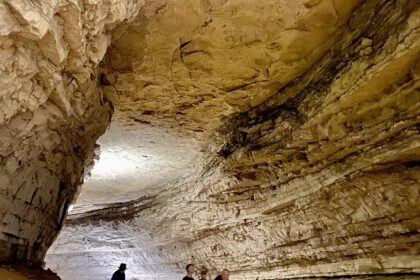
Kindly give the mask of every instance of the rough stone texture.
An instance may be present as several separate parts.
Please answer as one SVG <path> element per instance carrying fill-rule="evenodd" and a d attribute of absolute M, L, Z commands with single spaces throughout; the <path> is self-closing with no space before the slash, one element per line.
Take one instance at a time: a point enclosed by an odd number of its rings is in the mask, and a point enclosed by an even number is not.
<path fill-rule="evenodd" d="M 178 174 L 163 187 L 147 193 L 142 187 L 133 187 L 132 200 L 99 202 L 91 209 L 86 199 L 72 211 L 61 234 L 47 255 L 46 263 L 64 279 L 106 279 L 121 261 L 128 262 L 130 279 L 174 279 L 181 276 L 184 265 L 190 261 L 208 268 L 212 274 L 225 267 L 232 271 L 232 279 L 296 279 L 308 277 L 352 277 L 356 279 L 387 279 L 411 279 L 420 273 L 420 96 L 419 92 L 420 6 L 416 0 L 385 1 L 313 0 L 298 1 L 204 0 L 147 0 L 143 2 L 92 0 L 65 5 L 58 1 L 50 11 L 42 11 L 47 23 L 21 23 L 33 13 L 18 12 L 34 2 L 5 2 L 4 14 L 12 19 L 1 26 L 6 32 L 4 50 L 19 49 L 38 64 L 13 64 L 2 80 L 13 77 L 4 89 L 4 122 L 1 143 L 2 193 L 6 204 L 0 206 L 3 222 L 0 230 L 6 248 L 0 261 L 40 260 L 61 226 L 67 207 L 74 197 L 97 138 L 108 124 L 112 101 L 115 108 L 114 120 L 117 125 L 168 129 L 169 134 L 199 140 L 205 157 L 187 177 L 177 181 Z M 3 60 L 20 58 L 18 53 Z M 98 199 L 92 191 L 87 198 Z M 114 24 L 127 18 L 134 21 Z M 103 61 L 106 47 L 112 42 Z M 22 244 L 19 252 L 14 244 Z"/>
<path fill-rule="evenodd" d="M 0 267 L 0 279 L 5 280 L 59 280 L 60 278 L 54 273 L 48 270 L 47 271 L 40 269 L 29 269 L 25 267 Z"/>
<path fill-rule="evenodd" d="M 0 218 L 0 262 L 16 263 L 41 262 L 48 247 L 52 243 L 61 227 L 69 205 L 74 198 L 85 168 L 89 163 L 96 140 L 105 130 L 109 122 L 113 107 L 103 98 L 97 80 L 97 66 L 105 53 L 110 40 L 108 31 L 117 23 L 134 16 L 137 12 L 136 8 L 139 4 L 129 0 L 125 1 L 100 0 L 96 1 L 34 1 L 24 0 L 15 1 L 1 0 L 0 5 L 0 79 L 1 83 L 0 96 Z"/>
<path fill-rule="evenodd" d="M 118 27 L 109 51 L 102 65 L 105 95 L 114 101 L 117 122 L 135 124 L 139 123 L 174 128 L 207 144 L 205 165 L 198 172 L 154 195 L 141 195 L 130 203 L 104 204 L 102 209 L 86 212 L 76 207 L 61 235 L 47 257 L 48 266 L 61 272 L 63 279 L 74 279 L 74 267 L 81 267 L 85 277 L 107 277 L 123 258 L 128 262 L 132 279 L 176 279 L 188 261 L 205 266 L 215 275 L 215 271 L 225 267 L 231 270 L 233 279 L 277 279 L 344 276 L 357 278 L 358 275 L 420 273 L 420 194 L 420 152 L 419 37 L 420 12 L 418 1 L 147 1 L 132 24 Z M 72 266 L 65 261 L 72 258 Z"/>
<path fill-rule="evenodd" d="M 328 50 L 346 30 L 345 25 L 353 9 L 362 1 L 280 1 L 276 0 L 256 1 L 251 0 L 211 1 L 180 0 L 176 1 L 159 0 L 147 1 L 134 22 L 128 26 L 124 25 L 114 30 L 113 42 L 103 63 L 107 79 L 111 86 L 105 90 L 105 94 L 114 101 L 117 109 L 116 120 L 164 124 L 178 126 L 200 132 L 204 129 L 214 128 L 220 125 L 219 120 L 236 112 L 243 112 L 259 104 L 275 93 L 293 79 L 299 76 Z"/>

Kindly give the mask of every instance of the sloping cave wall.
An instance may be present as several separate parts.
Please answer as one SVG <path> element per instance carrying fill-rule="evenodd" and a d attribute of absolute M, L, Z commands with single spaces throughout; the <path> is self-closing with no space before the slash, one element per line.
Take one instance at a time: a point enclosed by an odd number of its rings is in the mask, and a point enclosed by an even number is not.
<path fill-rule="evenodd" d="M 97 66 L 105 53 L 110 40 L 108 32 L 116 23 L 129 19 L 136 14 L 139 3 L 131 1 L 11 1 L 1 0 L 0 5 L 0 83 L 0 218 L 0 263 L 38 264 L 42 262 L 46 252 L 61 228 L 68 208 L 77 193 L 85 168 L 89 164 L 97 138 L 104 132 L 109 123 L 112 112 L 112 106 L 102 95 L 97 80 Z"/>
<path fill-rule="evenodd" d="M 96 139 L 106 130 L 113 109 L 107 99 L 113 100 L 117 111 L 116 121 L 159 125 L 180 128 L 189 136 L 199 134 L 208 156 L 203 168 L 184 181 L 168 185 L 167 190 L 123 204 L 103 205 L 102 209 L 70 215 L 61 235 L 47 257 L 47 263 L 66 279 L 76 279 L 82 271 L 86 278 L 106 276 L 114 269 L 111 264 L 127 258 L 131 274 L 146 279 L 172 279 L 187 262 L 194 262 L 215 271 L 227 266 L 235 279 L 266 279 L 420 273 L 419 169 L 420 149 L 419 130 L 420 96 L 418 90 L 420 37 L 419 32 L 420 18 L 418 1 L 335 1 L 163 1 L 16 1 L 2 0 L 0 4 L 1 83 L 0 140 L 0 229 L 0 263 L 41 263 L 49 246 L 61 228 L 69 205 L 75 198 L 86 166 L 90 163 Z M 133 24 L 121 23 L 114 32 L 114 42 L 101 66 L 105 76 L 98 75 L 97 68 L 111 42 L 111 30 L 124 20 L 133 20 Z"/>
<path fill-rule="evenodd" d="M 274 41 L 266 33 L 250 32 L 254 22 L 264 22 L 260 16 L 278 12 L 274 9 L 261 9 L 257 17 L 250 8 L 252 1 L 217 1 L 202 20 L 194 21 L 201 10 L 187 1 L 171 2 L 161 1 L 147 2 L 132 26 L 126 27 L 112 46 L 103 66 L 111 85 L 106 90 L 110 97 L 117 92 L 122 95 L 116 102 L 118 120 L 181 126 L 190 130 L 214 132 L 203 169 L 186 180 L 169 186 L 167 190 L 152 196 L 142 197 L 125 204 L 104 205 L 103 209 L 70 215 L 62 234 L 50 251 L 46 262 L 68 279 L 73 279 L 73 269 L 78 266 L 86 277 L 93 274 L 106 277 L 122 258 L 128 261 L 132 279 L 173 279 L 180 274 L 185 263 L 193 262 L 208 267 L 212 273 L 225 267 L 231 270 L 234 279 L 277 279 L 317 277 L 387 278 L 418 278 L 420 271 L 420 194 L 419 160 L 420 156 L 419 123 L 420 119 L 419 70 L 419 4 L 415 1 L 373 1 L 306 1 L 305 17 Z M 179 5 L 194 10 L 190 18 L 177 17 L 183 10 Z M 268 71 L 249 72 L 248 66 L 254 62 Z M 271 54 L 273 61 L 265 63 L 260 47 Z M 146 48 L 136 53 L 136 45 L 126 43 L 133 39 Z M 217 33 L 223 27 L 247 31 Z M 306 49 L 305 42 L 315 42 L 321 46 L 313 52 L 313 44 Z M 185 29 L 179 28 L 184 22 L 195 23 Z M 79 239 L 90 249 L 81 251 Z M 331 21 L 319 18 L 336 18 L 332 28 Z M 177 19 L 176 24 L 164 18 Z M 66 261 L 72 259 L 71 267 Z"/>

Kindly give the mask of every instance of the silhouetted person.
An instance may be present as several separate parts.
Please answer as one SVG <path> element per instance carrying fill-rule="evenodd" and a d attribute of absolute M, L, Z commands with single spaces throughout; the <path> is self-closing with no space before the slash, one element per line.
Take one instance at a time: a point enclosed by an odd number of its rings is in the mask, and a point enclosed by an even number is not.
<path fill-rule="evenodd" d="M 224 269 L 221 273 L 221 274 L 217 276 L 214 280 L 228 280 L 229 278 L 229 271 L 226 269 Z"/>
<path fill-rule="evenodd" d="M 186 267 L 187 276 L 184 277 L 183 280 L 194 280 L 194 278 L 192 277 L 195 271 L 194 265 L 192 264 L 188 264 Z"/>
<path fill-rule="evenodd" d="M 207 272 L 208 271 L 204 270 L 202 271 L 201 271 L 200 275 L 199 280 L 207 280 Z"/>
<path fill-rule="evenodd" d="M 125 263 L 121 263 L 119 269 L 115 272 L 114 273 L 111 279 L 112 280 L 125 280 L 125 275 L 126 265 Z"/>

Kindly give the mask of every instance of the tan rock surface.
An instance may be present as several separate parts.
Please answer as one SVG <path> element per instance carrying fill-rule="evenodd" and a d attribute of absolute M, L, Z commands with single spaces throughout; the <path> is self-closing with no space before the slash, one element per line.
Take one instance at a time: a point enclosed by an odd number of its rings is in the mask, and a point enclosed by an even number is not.
<path fill-rule="evenodd" d="M 362 1 L 280 1 L 276 0 L 260 1 L 247 0 L 221 1 L 203 1 L 187 0 L 171 1 L 162 0 L 158 1 L 147 1 L 133 24 L 117 28 L 114 32 L 114 39 L 104 63 L 108 80 L 115 86 L 108 91 L 110 96 L 121 94 L 121 98 L 115 98 L 118 119 L 148 122 L 166 122 L 199 131 L 220 126 L 219 120 L 234 113 L 246 111 L 272 96 L 289 82 L 300 75 L 325 53 L 340 37 L 346 29 L 344 25 L 350 16 L 352 10 Z"/>
<path fill-rule="evenodd" d="M 130 1 L 0 1 L 0 56 L 1 62 L 0 69 L 0 100 L 1 104 L 0 117 L 0 215 L 2 222 L 0 226 L 0 262 L 40 262 L 61 227 L 68 208 L 75 196 L 85 168 L 89 163 L 96 140 L 105 130 L 111 117 L 112 105 L 103 97 L 97 81 L 97 66 L 105 53 L 111 37 L 106 33 L 117 23 L 133 17 L 139 4 Z"/>
<path fill-rule="evenodd" d="M 80 1 L 66 6 L 64 1 L 45 9 L 36 20 L 32 13 L 25 14 L 32 0 L 20 5 L 5 1 L 1 13 L 11 18 L 0 29 L 5 34 L 4 61 L 17 60 L 0 74 L 7 86 L 2 89 L 3 125 L 0 129 L 1 147 L 0 194 L 8 204 L 0 207 L 3 220 L 0 232 L 7 250 L 1 256 L 0 261 L 40 260 L 60 228 L 69 203 L 73 202 L 86 167 L 90 161 L 96 139 L 105 131 L 112 109 L 108 101 L 112 101 L 115 112 L 113 120 L 117 127 L 138 132 L 141 143 L 153 142 L 166 158 L 155 169 L 170 170 L 168 166 L 186 164 L 184 172 L 168 172 L 164 181 L 135 172 L 128 182 L 102 182 L 95 186 L 87 184 L 58 239 L 50 249 L 46 259 L 47 265 L 65 279 L 107 279 L 121 261 L 128 262 L 130 279 L 174 279 L 181 277 L 186 263 L 191 262 L 207 267 L 213 275 L 222 268 L 231 269 L 233 279 L 301 279 L 307 277 L 352 277 L 356 279 L 414 279 L 420 272 L 420 96 L 419 92 L 420 8 L 418 1 L 363 1 L 311 0 L 305 1 L 189 0 L 103 1 Z M 136 156 L 138 141 L 121 132 L 121 136 L 129 145 L 123 149 Z M 23 249 L 14 256 L 16 245 Z"/>
<path fill-rule="evenodd" d="M 87 260 L 93 260 L 97 264 L 83 268 L 87 275 L 92 271 L 104 276 L 112 270 L 100 264 L 111 263 L 116 266 L 121 258 L 128 260 L 131 276 L 146 279 L 175 279 L 173 265 L 178 265 L 181 276 L 183 264 L 192 261 L 207 267 L 213 272 L 224 267 L 232 269 L 233 279 L 277 279 L 322 276 L 420 272 L 419 243 L 419 122 L 420 102 L 418 93 L 419 9 L 415 2 L 387 3 L 380 1 L 352 2 L 314 1 L 305 3 L 236 1 L 212 2 L 209 6 L 185 1 L 163 3 L 147 2 L 132 25 L 119 30 L 102 67 L 110 85 L 104 91 L 115 99 L 117 122 L 142 123 L 179 128 L 187 134 L 191 129 L 209 135 L 217 129 L 213 144 L 209 145 L 205 167 L 199 173 L 155 196 L 147 196 L 129 204 L 104 205 L 104 209 L 87 213 L 76 211 L 70 218 L 64 232 L 50 252 L 51 265 L 70 279 L 72 274 L 64 260 L 70 256 L 77 267 Z M 90 249 L 82 252 L 76 241 L 84 238 Z M 100 237 L 107 232 L 116 234 L 105 242 Z M 187 18 L 179 16 L 186 8 L 191 12 Z M 107 247 L 108 255 L 100 254 Z"/>

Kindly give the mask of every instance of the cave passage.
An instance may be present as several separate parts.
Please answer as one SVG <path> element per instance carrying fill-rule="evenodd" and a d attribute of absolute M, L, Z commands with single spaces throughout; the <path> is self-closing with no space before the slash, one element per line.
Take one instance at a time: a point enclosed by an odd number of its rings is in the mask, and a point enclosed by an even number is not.
<path fill-rule="evenodd" d="M 127 264 L 126 280 L 171 280 L 184 278 L 186 264 L 194 264 L 197 280 L 201 271 L 206 271 L 207 279 L 213 279 L 225 268 L 231 280 L 317 279 L 420 279 L 420 2 L 416 0 L 63 0 L 0 0 L 0 280 L 109 280 L 121 263 Z"/>

